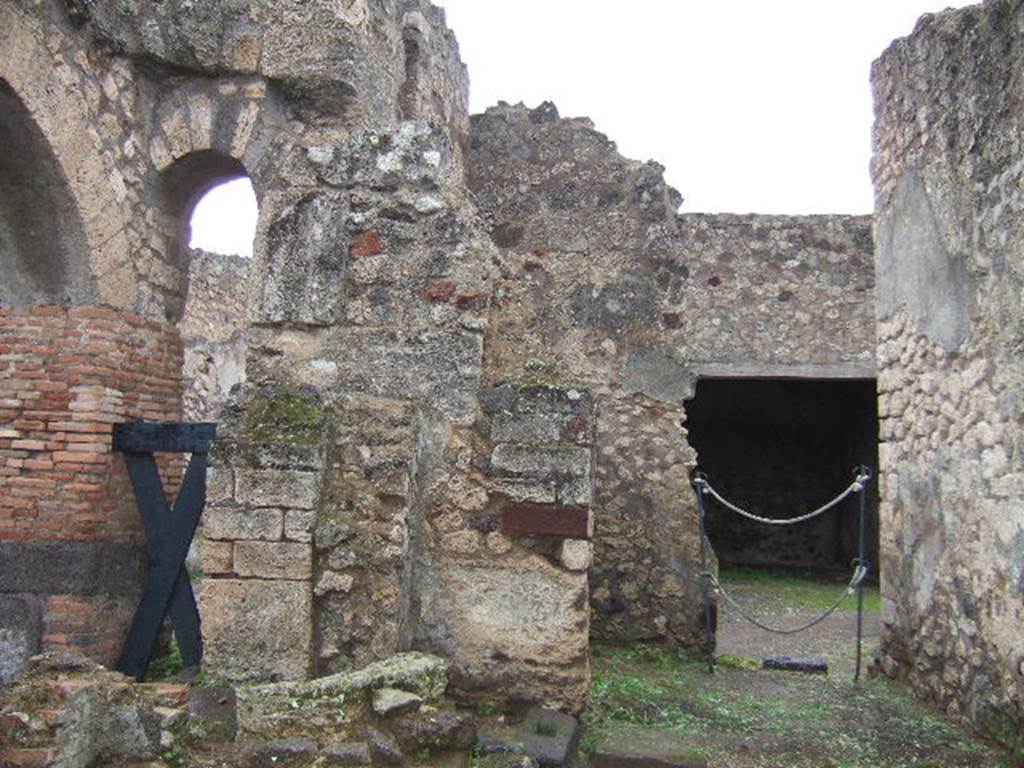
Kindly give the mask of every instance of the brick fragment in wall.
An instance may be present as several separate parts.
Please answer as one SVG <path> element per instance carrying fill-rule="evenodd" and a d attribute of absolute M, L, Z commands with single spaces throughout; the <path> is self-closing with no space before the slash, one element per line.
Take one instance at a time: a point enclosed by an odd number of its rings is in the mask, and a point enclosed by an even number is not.
<path fill-rule="evenodd" d="M 512 505 L 505 506 L 502 515 L 503 532 L 509 537 L 530 536 L 547 536 L 580 539 L 587 539 L 591 536 L 589 508 L 583 507 L 567 507 L 540 505 Z"/>

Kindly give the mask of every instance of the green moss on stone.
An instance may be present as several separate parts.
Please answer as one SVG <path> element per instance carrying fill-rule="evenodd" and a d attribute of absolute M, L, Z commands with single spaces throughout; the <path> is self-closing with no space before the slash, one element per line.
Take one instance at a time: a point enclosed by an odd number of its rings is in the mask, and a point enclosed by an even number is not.
<path fill-rule="evenodd" d="M 247 419 L 247 435 L 253 442 L 270 443 L 284 443 L 296 445 L 313 445 L 321 441 L 327 422 L 326 415 L 315 398 L 293 391 L 283 391 L 270 396 L 258 396 L 251 405 Z"/>

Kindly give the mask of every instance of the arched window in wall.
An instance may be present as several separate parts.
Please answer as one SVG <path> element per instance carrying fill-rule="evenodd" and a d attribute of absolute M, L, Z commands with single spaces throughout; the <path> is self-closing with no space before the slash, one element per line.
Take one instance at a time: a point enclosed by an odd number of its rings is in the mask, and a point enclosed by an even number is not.
<path fill-rule="evenodd" d="M 254 189 L 249 178 L 245 177 L 221 184 L 207 191 L 194 207 L 190 222 L 191 234 L 190 247 L 194 250 L 200 250 L 211 253 L 251 258 L 258 215 L 258 207 Z"/>
<path fill-rule="evenodd" d="M 80 217 L 57 158 L 43 133 L 22 101 L 6 81 L 0 79 L 0 306 L 17 307 L 52 304 L 79 305 L 91 303 L 93 293 L 88 264 L 86 238 Z"/>
<path fill-rule="evenodd" d="M 252 183 L 242 163 L 211 150 L 188 155 L 171 168 L 165 179 L 166 204 L 175 226 L 174 245 L 188 271 L 188 281 L 179 328 L 185 345 L 184 384 L 184 414 L 187 421 L 218 421 L 232 388 L 244 381 L 247 319 L 247 287 L 258 213 L 258 205 Z"/>

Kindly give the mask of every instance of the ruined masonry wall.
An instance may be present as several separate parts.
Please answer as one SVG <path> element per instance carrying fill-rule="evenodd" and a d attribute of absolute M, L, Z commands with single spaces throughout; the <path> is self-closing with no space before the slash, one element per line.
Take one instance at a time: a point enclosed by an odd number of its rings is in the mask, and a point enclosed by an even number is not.
<path fill-rule="evenodd" d="M 995 2 L 923 18 L 912 36 L 895 42 L 874 65 L 872 76 L 876 107 L 873 173 L 876 188 L 881 444 L 883 635 L 884 668 L 945 705 L 949 711 L 1011 741 L 1024 725 L 1024 433 L 1021 428 L 1024 326 L 1024 216 L 1021 141 L 1024 106 L 1024 42 L 1018 32 L 1024 24 L 1024 8 L 1019 3 Z"/>
<path fill-rule="evenodd" d="M 175 328 L 133 315 L 94 308 L 70 309 L 50 307 L 18 315 L 0 309 L 0 613 L 0 679 L 5 680 L 36 651 L 64 649 L 78 650 L 111 664 L 119 651 L 139 594 L 144 564 L 141 525 L 123 461 L 111 451 L 112 423 L 134 419 L 169 420 L 179 419 L 182 347 Z M 164 463 L 165 482 L 172 493 L 180 474 L 180 464 Z"/>
<path fill-rule="evenodd" d="M 594 393 L 596 414 L 594 563 L 591 572 L 592 635 L 604 640 L 662 639 L 697 647 L 702 641 L 697 510 L 688 477 L 698 458 L 685 438 L 685 405 L 699 376 L 874 376 L 874 309 L 870 219 L 845 216 L 676 215 L 680 194 L 666 185 L 660 165 L 624 159 L 588 119 L 561 118 L 552 103 L 533 108 L 501 104 L 473 117 L 467 159 L 468 183 L 501 256 L 485 335 L 483 376 L 490 381 L 585 386 Z"/>
<path fill-rule="evenodd" d="M 248 323 L 246 303 L 246 288 L 248 284 L 250 259 L 192 250 L 190 262 L 188 290 L 184 314 L 178 326 L 185 346 L 183 377 L 184 391 L 183 412 L 186 421 L 218 421 L 226 405 L 231 388 L 244 382 Z"/>

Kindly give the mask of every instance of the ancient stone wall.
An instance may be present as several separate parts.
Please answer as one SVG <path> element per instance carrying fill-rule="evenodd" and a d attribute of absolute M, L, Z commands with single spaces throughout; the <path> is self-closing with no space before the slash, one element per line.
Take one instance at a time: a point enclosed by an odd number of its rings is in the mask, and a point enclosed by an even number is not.
<path fill-rule="evenodd" d="M 190 257 L 188 293 L 183 317 L 178 326 L 184 345 L 183 383 L 184 387 L 183 412 L 185 421 L 218 421 L 226 405 L 232 388 L 244 382 L 248 323 L 246 300 L 250 260 L 243 257 L 209 253 L 193 250 Z"/>
<path fill-rule="evenodd" d="M 872 280 L 868 221 L 855 217 L 677 216 L 678 194 L 665 185 L 659 165 L 625 160 L 586 120 L 561 120 L 552 106 L 496 108 L 468 123 L 465 73 L 441 12 L 423 0 L 54 2 L 1 1 L 0 10 L 0 136 L 18 144 L 20 161 L 1 165 L 3 190 L 22 189 L 35 171 L 60 221 L 47 240 L 19 225 L 25 204 L 0 200 L 0 296 L 14 317 L 70 335 L 79 316 L 113 336 L 103 368 L 117 418 L 178 419 L 182 335 L 208 344 L 190 346 L 188 412 L 221 421 L 210 480 L 200 592 L 209 673 L 237 679 L 290 679 L 341 671 L 414 646 L 450 658 L 453 691 L 514 704 L 527 699 L 578 711 L 587 701 L 591 591 L 597 637 L 666 639 L 693 645 L 700 639 L 697 523 L 687 476 L 696 459 L 681 422 L 700 376 L 865 378 L 872 376 Z M 189 252 L 187 219 L 200 195 L 220 181 L 250 176 L 261 207 L 250 270 Z M 31 341 L 25 402 L 46 398 L 63 359 Z M 225 277 L 245 286 L 245 382 L 226 399 L 214 367 L 240 374 L 242 337 L 219 326 L 242 316 L 242 291 L 224 288 Z M 84 468 L 63 478 L 93 514 L 104 509 Z M 11 466 L 26 488 L 46 481 L 46 466 Z M 11 461 L 40 462 L 28 446 L 11 435 Z M 169 384 L 157 392 L 135 378 L 137 364 Z M 118 460 L 95 448 L 114 478 L 124 478 Z M 16 609 L 37 627 L 36 596 Z M 27 528 L 33 541 L 48 541 L 44 518 Z M 18 361 L 4 369 L 2 382 L 23 380 Z M 157 364 L 148 361 L 148 344 L 171 351 Z M 142 551 L 136 534 L 123 563 Z M 108 447 L 110 417 L 96 442 Z M 122 347 L 139 356 L 118 366 Z"/>
<path fill-rule="evenodd" d="M 885 670 L 904 677 L 957 714 L 1012 740 L 1021 730 L 1024 695 L 1024 443 L 1022 436 L 1022 308 L 1024 220 L 1020 142 L 1024 103 L 1022 5 L 1010 2 L 995 2 L 921 19 L 912 36 L 895 42 L 874 65 L 872 75 L 876 106 L 873 172 L 876 189 L 879 291 L 879 369 L 882 487 L 882 557 Z"/>
<path fill-rule="evenodd" d="M 685 406 L 699 377 L 768 377 L 869 378 L 873 377 L 874 319 L 870 221 L 865 217 L 676 214 L 681 197 L 665 184 L 659 165 L 628 160 L 586 119 L 561 119 L 551 103 L 532 109 L 504 104 L 472 118 L 467 163 L 469 184 L 500 252 L 500 273 L 485 334 L 484 377 L 490 380 L 584 385 L 595 393 L 597 415 L 594 564 L 591 574 L 594 637 L 609 639 L 660 638 L 695 645 L 701 641 L 698 524 L 688 473 L 699 460 L 685 437 Z"/>

